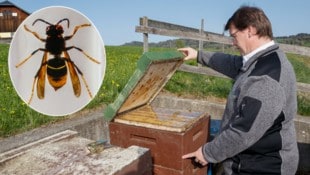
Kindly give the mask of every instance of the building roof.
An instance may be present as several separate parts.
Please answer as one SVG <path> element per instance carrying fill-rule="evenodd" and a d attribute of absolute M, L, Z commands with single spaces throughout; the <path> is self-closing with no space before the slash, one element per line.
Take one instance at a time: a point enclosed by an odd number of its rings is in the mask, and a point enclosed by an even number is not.
<path fill-rule="evenodd" d="M 13 4 L 7 0 L 6 1 L 0 2 L 0 6 L 14 6 L 14 4 Z"/>
<path fill-rule="evenodd" d="M 21 8 L 7 0 L 6 0 L 2 2 L 0 2 L 0 7 L 15 7 L 19 9 L 25 13 L 29 15 L 30 13 Z"/>

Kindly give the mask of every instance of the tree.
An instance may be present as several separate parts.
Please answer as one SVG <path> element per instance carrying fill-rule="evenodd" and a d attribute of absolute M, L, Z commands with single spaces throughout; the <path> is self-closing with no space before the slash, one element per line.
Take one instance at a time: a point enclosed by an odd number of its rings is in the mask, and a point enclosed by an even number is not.
<path fill-rule="evenodd" d="M 185 47 L 184 41 L 180 39 L 176 40 L 176 46 L 177 48 L 181 48 Z"/>

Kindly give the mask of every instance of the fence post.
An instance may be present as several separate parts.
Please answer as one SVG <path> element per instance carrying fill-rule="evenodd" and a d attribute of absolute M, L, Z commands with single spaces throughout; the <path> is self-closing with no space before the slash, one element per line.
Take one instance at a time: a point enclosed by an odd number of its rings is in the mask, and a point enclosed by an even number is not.
<path fill-rule="evenodd" d="M 223 26 L 223 29 L 222 36 L 226 35 L 225 34 L 225 23 Z M 222 51 L 224 54 L 225 48 L 225 44 L 222 43 Z"/>
<path fill-rule="evenodd" d="M 148 33 L 143 33 L 143 52 L 147 52 L 149 50 L 148 47 Z M 148 18 L 145 16 L 144 15 L 142 23 L 143 27 L 148 27 Z"/>
<path fill-rule="evenodd" d="M 200 34 L 202 36 L 204 32 L 204 19 L 201 19 L 201 23 Z M 203 50 L 203 40 L 199 40 L 199 50 Z"/>
<path fill-rule="evenodd" d="M 200 32 L 199 30 L 201 37 L 203 35 L 204 31 L 204 19 L 201 19 L 201 23 Z M 203 50 L 203 40 L 199 40 L 199 44 L 198 49 L 199 51 Z M 202 65 L 198 63 L 198 65 L 196 66 L 201 67 Z"/>

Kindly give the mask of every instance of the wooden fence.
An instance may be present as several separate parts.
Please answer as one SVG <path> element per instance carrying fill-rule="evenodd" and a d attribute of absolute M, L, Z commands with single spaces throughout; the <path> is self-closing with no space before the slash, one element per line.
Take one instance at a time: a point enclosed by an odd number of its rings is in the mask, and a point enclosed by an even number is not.
<path fill-rule="evenodd" d="M 148 35 L 150 34 L 168 36 L 188 39 L 197 40 L 199 41 L 199 49 L 201 50 L 203 47 L 203 41 L 231 45 L 231 38 L 222 34 L 212 33 L 213 32 L 204 31 L 204 24 L 203 20 L 202 20 L 200 29 L 192 28 L 184 26 L 163 22 L 150 19 L 146 17 L 142 17 L 139 22 L 139 26 L 136 26 L 135 31 L 139 33 L 143 33 L 143 44 L 144 52 L 148 51 L 149 47 L 148 46 Z M 184 64 L 178 69 L 182 71 L 196 73 L 214 76 L 229 78 L 224 75 L 205 67 L 199 67 Z M 293 45 L 283 44 L 279 44 L 280 48 L 287 53 L 292 53 L 301 55 L 310 56 L 310 47 L 305 47 Z M 310 93 L 310 84 L 300 83 L 298 81 L 297 85 L 298 91 Z"/>

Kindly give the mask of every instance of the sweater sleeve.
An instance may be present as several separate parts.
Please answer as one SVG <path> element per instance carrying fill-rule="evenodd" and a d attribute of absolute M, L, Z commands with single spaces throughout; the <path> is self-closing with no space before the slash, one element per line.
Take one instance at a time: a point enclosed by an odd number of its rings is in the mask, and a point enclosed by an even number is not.
<path fill-rule="evenodd" d="M 260 77 L 252 77 L 247 80 L 244 87 L 240 90 L 243 95 L 239 97 L 237 104 L 237 109 L 236 114 L 232 118 L 230 124 L 226 126 L 216 138 L 203 146 L 203 152 L 205 159 L 209 162 L 216 163 L 232 157 L 237 154 L 249 148 L 259 140 L 274 123 L 274 122 L 280 114 L 284 105 L 285 97 L 284 92 L 279 83 L 267 76 L 262 76 Z M 266 143 L 267 146 L 273 146 L 272 143 Z"/>
<path fill-rule="evenodd" d="M 238 75 L 239 71 L 243 64 L 242 61 L 242 57 L 240 56 L 232 55 L 221 53 L 215 53 L 211 52 L 199 51 L 198 54 L 197 58 L 197 62 L 201 64 L 209 67 L 233 79 Z"/>

